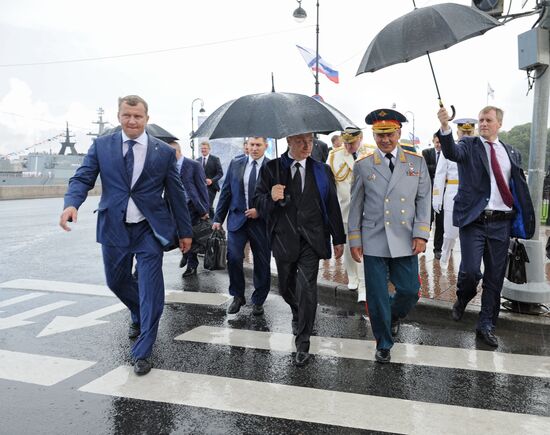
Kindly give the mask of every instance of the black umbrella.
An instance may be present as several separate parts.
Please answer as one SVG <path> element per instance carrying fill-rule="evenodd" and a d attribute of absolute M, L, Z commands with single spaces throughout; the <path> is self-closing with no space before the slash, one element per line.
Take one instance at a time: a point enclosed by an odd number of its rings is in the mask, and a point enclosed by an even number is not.
<path fill-rule="evenodd" d="M 150 135 L 155 137 L 167 143 L 170 143 L 179 139 L 173 135 L 169 132 L 156 124 L 146 124 L 146 130 Z M 120 125 L 113 128 L 107 130 L 102 133 L 101 136 L 114 133 L 121 130 L 121 126 Z"/>
<path fill-rule="evenodd" d="M 357 128 L 353 122 L 331 105 L 302 94 L 272 92 L 248 95 L 228 102 L 219 107 L 206 119 L 192 137 L 207 137 L 211 139 L 232 137 L 259 136 L 277 139 L 298 134 L 314 132 L 321 133 L 328 133 L 338 130 L 343 130 L 347 127 Z"/>
<path fill-rule="evenodd" d="M 382 29 L 369 45 L 358 68 L 357 75 L 367 72 L 373 72 L 388 66 L 409 61 L 424 55 L 428 57 L 437 92 L 440 106 L 442 104 L 439 89 L 429 54 L 449 47 L 460 42 L 482 34 L 495 27 L 501 25 L 496 19 L 478 10 L 467 6 L 451 3 L 445 3 L 421 8 L 416 8 L 411 12 L 391 22 Z"/>

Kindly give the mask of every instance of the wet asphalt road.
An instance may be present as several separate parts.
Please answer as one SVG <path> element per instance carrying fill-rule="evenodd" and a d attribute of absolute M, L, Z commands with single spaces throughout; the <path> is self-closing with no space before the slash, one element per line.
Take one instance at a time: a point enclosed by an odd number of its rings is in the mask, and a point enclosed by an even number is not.
<path fill-rule="evenodd" d="M 379 433 L 350 428 L 165 403 L 131 399 L 81 392 L 79 388 L 119 366 L 128 365 L 131 342 L 127 339 L 128 313 L 122 310 L 104 318 L 109 323 L 44 337 L 36 337 L 55 315 L 79 316 L 115 303 L 115 299 L 74 294 L 47 293 L 40 298 L 1 308 L 0 319 L 46 304 L 64 300 L 76 303 L 33 318 L 33 324 L 0 330 L 0 350 L 95 361 L 95 365 L 52 386 L 46 386 L 1 379 L 0 434 L 41 433 L 50 434 L 130 434 L 205 433 L 210 434 Z M 374 361 L 315 355 L 307 368 L 294 367 L 291 353 L 173 340 L 178 335 L 203 325 L 235 329 L 290 333 L 290 310 L 278 295 L 273 292 L 265 305 L 265 316 L 254 317 L 248 305 L 238 315 L 225 315 L 226 306 L 178 304 L 166 305 L 153 357 L 154 367 L 172 371 L 202 374 L 319 389 L 548 417 L 550 413 L 550 378 L 536 377 L 408 364 L 377 365 Z M 62 199 L 0 201 L 0 282 L 24 278 L 104 285 L 100 248 L 95 242 L 95 218 L 93 214 L 98 198 L 90 198 L 81 209 L 78 222 L 71 233 L 65 233 L 56 225 L 62 205 Z M 456 324 L 446 314 L 436 311 L 427 315 L 415 315 L 403 325 L 397 342 L 467 349 L 490 350 L 474 339 L 472 318 Z M 356 307 L 325 300 L 318 310 L 315 334 L 321 336 L 373 340 L 368 322 Z M 550 356 L 549 327 L 542 325 L 507 323 L 498 330 L 501 353 Z M 226 293 L 228 279 L 224 273 L 200 270 L 197 276 L 182 282 L 178 253 L 172 252 L 165 256 L 166 289 Z M 19 289 L 0 289 L 0 302 L 29 293 Z"/>

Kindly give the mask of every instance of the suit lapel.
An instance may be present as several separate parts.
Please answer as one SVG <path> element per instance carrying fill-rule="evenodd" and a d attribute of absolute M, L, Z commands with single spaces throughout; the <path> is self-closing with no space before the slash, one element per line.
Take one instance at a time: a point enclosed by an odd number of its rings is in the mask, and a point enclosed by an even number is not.
<path fill-rule="evenodd" d="M 486 151 L 482 140 L 476 137 L 475 140 L 478 146 L 477 148 L 480 155 L 480 158 L 486 171 L 487 171 L 488 176 L 491 173 Z"/>
<path fill-rule="evenodd" d="M 122 169 L 119 172 L 124 180 L 129 189 L 130 187 L 130 181 L 128 178 L 123 153 L 122 135 L 120 132 L 116 135 L 112 136 L 111 145 L 111 160 L 114 166 Z"/>
<path fill-rule="evenodd" d="M 386 167 L 391 174 L 391 176 L 387 191 L 389 193 L 395 186 L 402 177 L 406 174 L 408 166 L 406 155 L 398 145 L 397 151 L 398 149 L 395 161 L 393 174 L 389 169 L 389 167 Z"/>
<path fill-rule="evenodd" d="M 239 165 L 237 174 L 239 182 L 239 194 L 243 201 L 244 201 L 245 203 L 246 199 L 244 188 L 244 174 L 248 160 L 248 156 L 247 158 L 243 158 L 241 162 L 239 162 Z M 245 208 L 249 208 L 246 205 L 245 206 Z"/>
<path fill-rule="evenodd" d="M 373 164 L 374 168 L 385 180 L 390 181 L 392 176 L 392 174 L 388 166 L 382 160 L 380 153 L 378 149 L 374 151 L 373 156 Z"/>
<path fill-rule="evenodd" d="M 144 173 L 153 174 L 157 171 L 149 169 L 152 165 L 154 168 L 154 161 L 156 156 L 156 152 L 158 152 L 158 145 L 153 137 L 148 134 L 148 142 L 145 159 L 142 171 L 135 183 L 134 187 L 140 183 L 144 176 Z"/>

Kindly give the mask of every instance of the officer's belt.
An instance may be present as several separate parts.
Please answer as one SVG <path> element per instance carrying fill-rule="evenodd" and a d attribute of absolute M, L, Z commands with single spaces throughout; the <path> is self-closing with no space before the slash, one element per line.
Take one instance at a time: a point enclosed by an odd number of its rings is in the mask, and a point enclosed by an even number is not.
<path fill-rule="evenodd" d="M 500 221 L 511 220 L 515 218 L 516 214 L 515 210 L 510 211 L 490 210 L 484 210 L 477 219 L 476 222 L 482 223 Z"/>

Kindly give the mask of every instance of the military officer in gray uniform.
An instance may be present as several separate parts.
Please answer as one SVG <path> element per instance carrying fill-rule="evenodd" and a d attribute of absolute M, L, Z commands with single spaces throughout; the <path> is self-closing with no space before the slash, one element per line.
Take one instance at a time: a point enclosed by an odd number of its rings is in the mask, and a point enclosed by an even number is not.
<path fill-rule="evenodd" d="M 393 345 L 393 336 L 398 334 L 400 321 L 414 306 L 418 300 L 420 286 L 417 254 L 424 252 L 430 233 L 431 183 L 426 162 L 421 155 L 402 149 L 399 145 L 402 122 L 408 121 L 401 113 L 390 109 L 380 109 L 370 113 L 366 118 L 366 123 L 372 125 L 373 133 L 378 149 L 357 160 L 353 169 L 354 178 L 351 194 L 351 202 L 348 220 L 348 239 L 352 255 L 355 261 L 364 263 L 368 310 L 376 343 L 375 360 L 381 363 L 390 363 L 390 350 Z M 388 278 L 395 285 L 396 291 L 392 297 L 388 292 Z"/>

